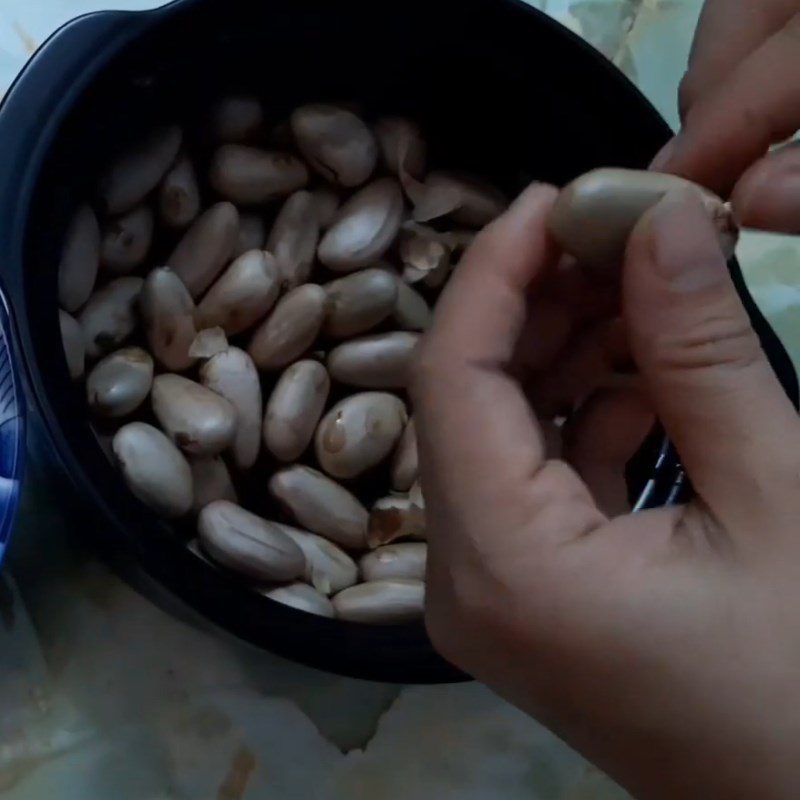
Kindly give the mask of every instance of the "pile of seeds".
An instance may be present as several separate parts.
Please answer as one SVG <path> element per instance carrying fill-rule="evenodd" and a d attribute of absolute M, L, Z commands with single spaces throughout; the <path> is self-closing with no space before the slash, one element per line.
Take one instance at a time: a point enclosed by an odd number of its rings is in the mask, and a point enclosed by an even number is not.
<path fill-rule="evenodd" d="M 98 432 L 110 439 L 114 458 L 134 495 L 165 519 L 196 520 L 190 549 L 277 601 L 315 614 L 368 623 L 402 622 L 420 617 L 423 609 L 426 538 L 424 502 L 418 480 L 415 429 L 405 389 L 419 334 L 427 327 L 438 294 L 474 233 L 504 210 L 501 194 L 475 181 L 426 169 L 426 145 L 417 124 L 402 118 L 382 118 L 372 127 L 347 108 L 312 104 L 294 110 L 288 121 L 270 126 L 259 100 L 232 96 L 209 110 L 207 128 L 191 137 L 177 126 L 157 131 L 105 171 L 96 200 L 76 211 L 65 240 L 59 274 L 61 332 L 71 377 L 85 379 L 87 402 Z M 250 511 L 243 487 L 257 485 L 275 501 L 271 520 Z"/>

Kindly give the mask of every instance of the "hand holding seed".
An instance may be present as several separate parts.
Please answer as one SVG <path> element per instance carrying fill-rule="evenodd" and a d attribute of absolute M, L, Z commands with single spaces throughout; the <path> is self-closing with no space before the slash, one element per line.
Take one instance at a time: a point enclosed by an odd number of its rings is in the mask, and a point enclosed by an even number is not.
<path fill-rule="evenodd" d="M 605 514 L 575 468 L 547 455 L 546 431 L 532 410 L 527 390 L 539 364 L 555 358 L 571 334 L 551 335 L 546 342 L 531 335 L 543 319 L 567 321 L 562 328 L 591 330 L 579 292 L 567 303 L 558 298 L 568 284 L 591 291 L 587 276 L 566 269 L 546 223 L 558 196 L 553 188 L 533 187 L 477 238 L 439 302 L 435 322 L 424 340 L 412 382 L 429 539 L 427 623 L 434 642 L 445 656 L 545 722 L 638 797 L 796 797 L 800 789 L 794 754 L 795 709 L 784 700 L 797 692 L 798 629 L 785 610 L 800 601 L 796 569 L 800 553 L 795 521 L 800 517 L 800 423 L 767 362 L 732 283 L 708 212 L 694 192 L 669 193 L 640 219 L 628 241 L 620 296 L 606 300 L 620 307 L 633 358 L 643 377 L 643 389 L 679 450 L 700 497 L 686 506 L 621 516 Z M 634 396 L 618 388 L 586 404 L 583 433 L 597 434 L 596 417 L 636 423 Z"/>

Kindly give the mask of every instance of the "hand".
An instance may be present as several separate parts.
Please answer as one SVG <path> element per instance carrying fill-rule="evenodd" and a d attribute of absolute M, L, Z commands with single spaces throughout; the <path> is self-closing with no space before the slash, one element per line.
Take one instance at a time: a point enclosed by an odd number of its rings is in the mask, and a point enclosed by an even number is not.
<path fill-rule="evenodd" d="M 681 85 L 680 98 L 683 129 L 655 160 L 652 168 L 682 175 L 730 197 L 738 217 L 747 226 L 794 233 L 800 232 L 800 145 L 793 143 L 767 154 L 770 147 L 791 137 L 800 127 L 800 0 L 706 0 L 690 58 L 689 69 Z"/>
<path fill-rule="evenodd" d="M 623 277 L 622 313 L 645 390 L 681 454 L 700 497 L 688 505 L 611 518 L 602 512 L 578 474 L 563 461 L 546 459 L 542 430 L 523 389 L 527 360 L 543 343 L 529 339 L 530 309 L 541 305 L 540 289 L 558 269 L 560 257 L 544 226 L 556 190 L 540 185 L 527 190 L 504 216 L 484 231 L 465 256 L 439 304 L 435 323 L 423 342 L 413 386 L 429 524 L 428 629 L 442 654 L 541 720 L 637 796 L 651 798 L 756 798 L 767 800 L 800 797 L 800 771 L 797 767 L 800 673 L 800 535 L 800 424 L 763 354 L 730 279 L 710 223 L 693 195 L 670 195 L 642 219 L 630 241 Z"/>
<path fill-rule="evenodd" d="M 607 513 L 622 513 L 631 509 L 624 474 L 626 465 L 653 428 L 656 419 L 642 391 L 630 351 L 624 322 L 620 317 L 619 290 L 592 279 L 571 259 L 564 257 L 556 266 L 535 278 L 535 291 L 528 296 L 528 316 L 511 369 L 523 387 L 527 400 L 536 410 L 548 457 L 565 459 L 571 464 L 590 488 L 601 509 Z"/>

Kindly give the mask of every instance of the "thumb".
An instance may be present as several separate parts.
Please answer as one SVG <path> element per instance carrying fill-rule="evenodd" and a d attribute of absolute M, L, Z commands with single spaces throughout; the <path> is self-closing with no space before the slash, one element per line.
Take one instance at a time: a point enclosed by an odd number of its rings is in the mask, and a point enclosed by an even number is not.
<path fill-rule="evenodd" d="M 797 472 L 800 429 L 796 413 L 773 373 L 734 286 L 712 224 L 698 196 L 689 189 L 669 194 L 643 217 L 629 240 L 623 279 L 623 305 L 630 332 L 632 350 L 658 414 L 673 441 L 698 492 L 721 521 L 752 519 Z"/>

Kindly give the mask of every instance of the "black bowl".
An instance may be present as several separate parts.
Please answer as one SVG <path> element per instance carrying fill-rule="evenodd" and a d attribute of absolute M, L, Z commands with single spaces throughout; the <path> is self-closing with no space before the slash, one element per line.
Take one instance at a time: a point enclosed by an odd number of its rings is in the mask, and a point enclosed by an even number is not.
<path fill-rule="evenodd" d="M 305 100 L 357 101 L 367 114 L 406 113 L 422 123 L 430 139 L 435 163 L 483 175 L 513 194 L 534 178 L 560 184 L 598 164 L 643 168 L 671 133 L 662 119 L 625 77 L 591 48 L 545 16 L 514 0 L 405 0 L 401 3 L 316 0 L 181 0 L 165 8 L 145 13 L 102 13 L 81 18 L 61 29 L 36 55 L 5 99 L 0 116 L 0 137 L 5 150 L 0 170 L 0 267 L 12 315 L 16 356 L 28 399 L 33 452 L 57 466 L 71 514 L 91 533 L 94 545 L 152 597 L 197 621 L 198 615 L 259 646 L 315 667 L 361 678 L 406 682 L 452 681 L 466 677 L 436 656 L 422 626 L 369 627 L 317 618 L 283 607 L 245 588 L 189 553 L 174 531 L 133 498 L 103 452 L 89 423 L 82 391 L 70 382 L 60 347 L 56 296 L 58 252 L 70 214 L 78 202 L 94 194 L 99 167 L 158 123 L 190 120 L 218 94 L 251 91 L 263 97 L 276 120 Z M 628 472 L 632 493 L 638 496 L 648 484 L 647 504 L 660 504 L 684 484 L 678 463 L 658 434 Z M 789 388 L 795 376 L 777 340 L 753 312 Z"/>

